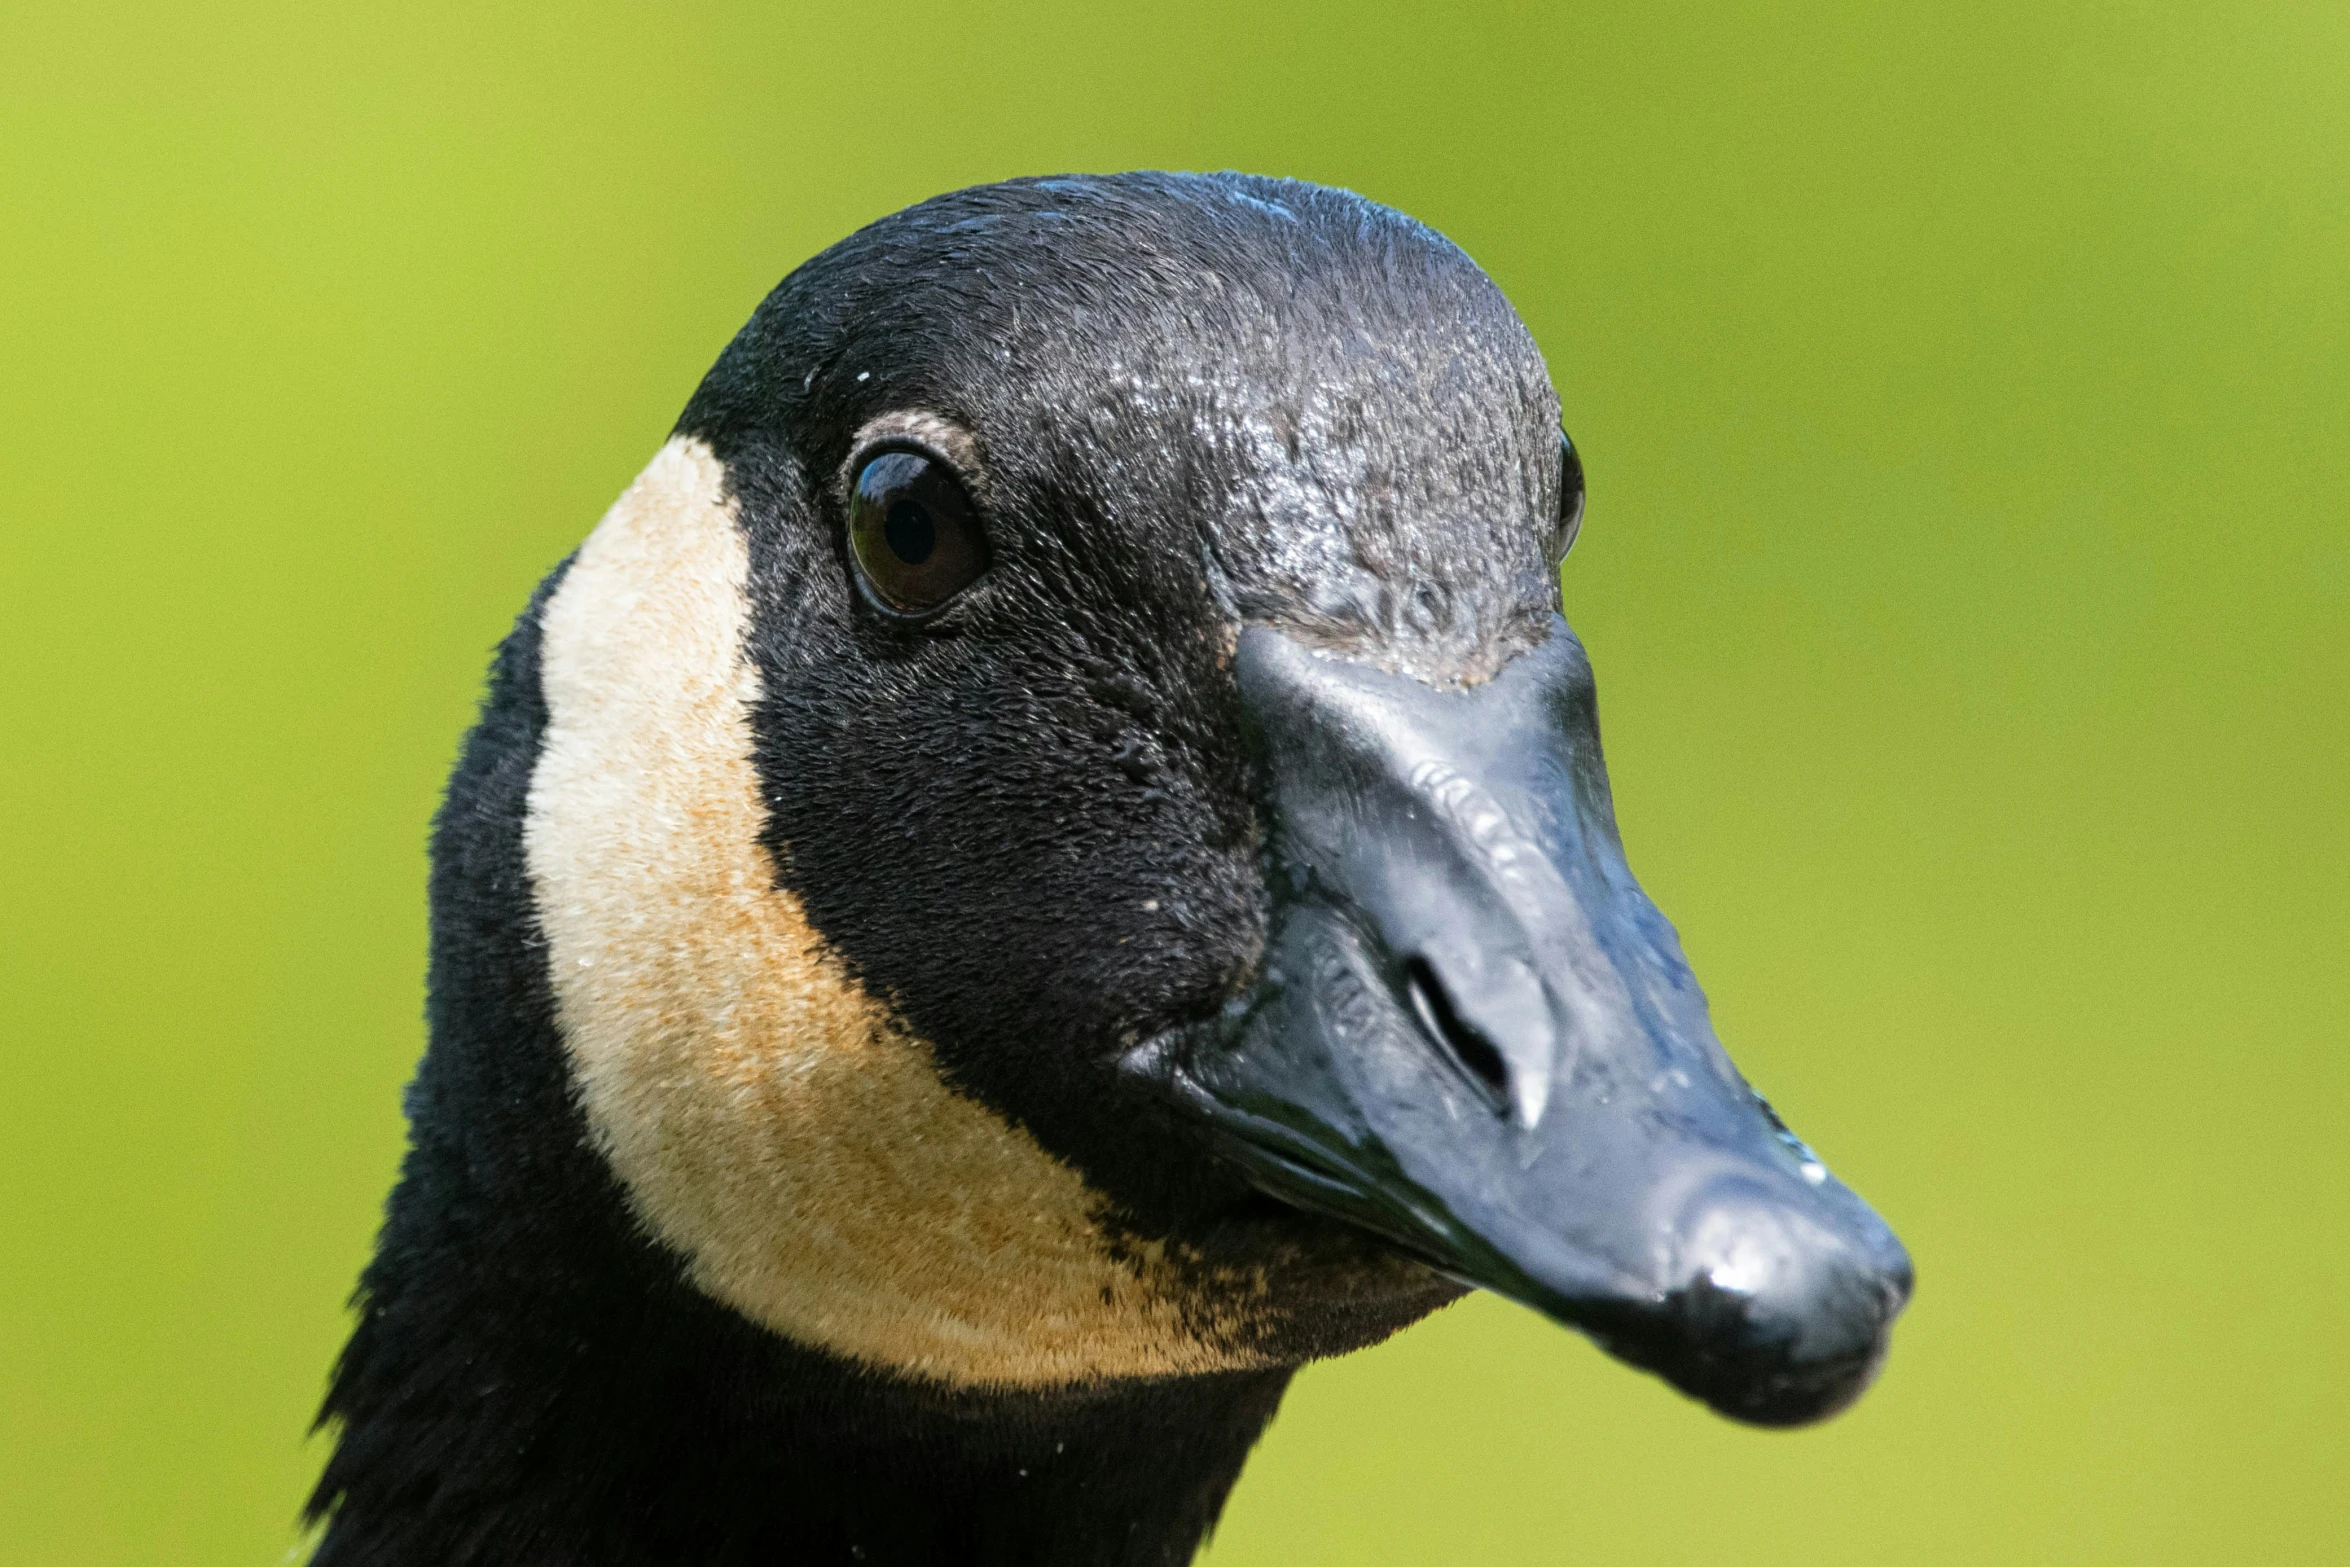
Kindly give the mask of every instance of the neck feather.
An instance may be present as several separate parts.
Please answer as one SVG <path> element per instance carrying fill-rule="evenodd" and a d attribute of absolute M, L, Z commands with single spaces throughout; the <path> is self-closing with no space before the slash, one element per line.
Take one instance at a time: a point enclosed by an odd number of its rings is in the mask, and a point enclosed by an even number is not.
<path fill-rule="evenodd" d="M 433 1279 L 377 1279 L 328 1406 L 344 1427 L 314 1503 L 329 1519 L 315 1567 L 452 1567 L 472 1563 L 642 1564 L 815 1562 L 1177 1564 L 1190 1560 L 1280 1397 L 1287 1373 L 1231 1373 L 1040 1394 L 976 1395 L 892 1380 L 776 1338 L 677 1286 L 637 1277 L 628 1296 L 608 1289 L 591 1312 L 574 1293 L 587 1282 L 562 1265 L 521 1294 L 509 1269 L 485 1264 Z"/>

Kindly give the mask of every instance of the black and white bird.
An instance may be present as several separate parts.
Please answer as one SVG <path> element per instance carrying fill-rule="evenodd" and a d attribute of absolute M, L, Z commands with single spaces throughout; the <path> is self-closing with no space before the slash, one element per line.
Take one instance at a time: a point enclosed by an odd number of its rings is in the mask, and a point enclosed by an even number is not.
<path fill-rule="evenodd" d="M 1586 654 L 1561 617 L 1557 568 L 1582 516 L 1582 470 L 1536 344 L 1491 280 L 1435 231 L 1349 193 L 1276 179 L 1144 174 L 1023 180 L 938 197 L 867 227 L 793 272 L 724 352 L 651 464 L 536 594 L 504 644 L 433 833 L 430 1045 L 406 1099 L 413 1139 L 323 1412 L 336 1442 L 313 1500 L 319 1567 L 836 1563 L 1183 1563 L 1198 1546 L 1298 1365 L 1376 1342 L 1474 1286 L 1532 1305 L 1740 1420 L 1797 1424 L 1842 1407 L 1872 1377 L 1911 1282 L 1900 1243 L 1777 1119 L 1724 1056 L 1671 928 L 1632 880 L 1613 820 Z"/>

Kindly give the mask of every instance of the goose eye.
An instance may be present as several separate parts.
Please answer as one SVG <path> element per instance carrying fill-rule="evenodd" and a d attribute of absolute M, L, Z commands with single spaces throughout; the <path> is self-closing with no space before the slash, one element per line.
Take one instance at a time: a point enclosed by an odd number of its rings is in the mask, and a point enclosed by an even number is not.
<path fill-rule="evenodd" d="M 1562 460 L 1562 475 L 1557 523 L 1551 555 L 1554 565 L 1564 560 L 1579 534 L 1585 505 L 1585 482 L 1582 462 L 1573 442 L 1562 429 L 1560 433 Z"/>
<path fill-rule="evenodd" d="M 989 564 L 985 545 L 962 487 L 945 464 L 916 451 L 886 451 L 868 460 L 856 475 L 849 502 L 849 539 L 862 581 L 883 607 L 901 615 L 922 616 L 939 608 L 979 576 Z"/>

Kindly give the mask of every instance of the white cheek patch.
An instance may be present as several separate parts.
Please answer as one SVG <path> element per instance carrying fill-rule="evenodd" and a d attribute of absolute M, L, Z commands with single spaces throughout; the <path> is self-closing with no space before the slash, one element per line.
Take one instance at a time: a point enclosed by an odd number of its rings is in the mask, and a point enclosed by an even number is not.
<path fill-rule="evenodd" d="M 761 682 L 745 651 L 747 550 L 718 460 L 697 440 L 673 438 L 597 527 L 543 613 L 541 658 L 548 723 L 531 785 L 524 839 L 572 1073 L 594 1137 L 648 1231 L 686 1257 L 698 1288 L 788 1338 L 862 1361 L 959 1384 L 1037 1385 L 1256 1364 L 1185 1329 L 1164 1262 L 1113 1256 L 1095 1222 L 1099 1197 L 1023 1132 L 942 1084 L 929 1050 L 851 979 L 771 871 L 748 716 Z"/>

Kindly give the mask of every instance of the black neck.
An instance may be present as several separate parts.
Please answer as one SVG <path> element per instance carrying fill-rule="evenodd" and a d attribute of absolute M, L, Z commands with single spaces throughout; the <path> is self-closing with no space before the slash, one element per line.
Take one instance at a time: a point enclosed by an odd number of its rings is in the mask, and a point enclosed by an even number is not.
<path fill-rule="evenodd" d="M 430 1047 L 407 1099 L 413 1142 L 361 1291 L 361 1318 L 322 1413 L 343 1428 L 311 1505 L 329 1523 L 313 1561 L 320 1567 L 457 1567 L 470 1563 L 580 1567 L 773 1562 L 1180 1563 L 1192 1555 L 1287 1384 L 1286 1370 L 1036 1394 L 960 1393 L 885 1377 L 777 1338 L 683 1283 L 681 1260 L 641 1236 L 570 1094 L 520 838 L 524 805 L 545 716 L 538 673 L 538 614 L 562 573 L 541 588 L 503 648 L 433 837 Z"/>
<path fill-rule="evenodd" d="M 401 1291 L 377 1296 L 350 1349 L 333 1399 L 346 1427 L 320 1489 L 333 1514 L 316 1567 L 561 1563 L 567 1567 L 806 1562 L 1180 1564 L 1191 1558 L 1279 1399 L 1287 1373 L 1234 1374 L 1043 1395 L 963 1395 L 883 1378 L 775 1339 L 709 1305 L 659 1296 L 587 1323 L 544 1289 L 535 1300 L 495 1299 L 456 1283 L 413 1311 Z"/>

